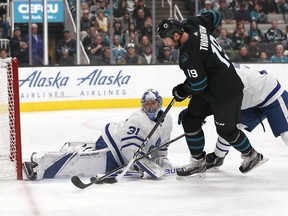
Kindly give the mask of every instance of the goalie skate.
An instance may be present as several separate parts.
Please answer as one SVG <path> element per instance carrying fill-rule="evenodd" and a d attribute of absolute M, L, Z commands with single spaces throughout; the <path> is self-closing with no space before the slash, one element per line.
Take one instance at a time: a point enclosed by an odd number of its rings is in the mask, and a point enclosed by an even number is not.
<path fill-rule="evenodd" d="M 37 167 L 38 164 L 34 162 L 23 162 L 22 165 L 23 170 L 27 178 L 27 179 L 32 180 L 36 180 L 37 178 L 37 174 L 38 173 L 34 172 L 34 168 Z"/>

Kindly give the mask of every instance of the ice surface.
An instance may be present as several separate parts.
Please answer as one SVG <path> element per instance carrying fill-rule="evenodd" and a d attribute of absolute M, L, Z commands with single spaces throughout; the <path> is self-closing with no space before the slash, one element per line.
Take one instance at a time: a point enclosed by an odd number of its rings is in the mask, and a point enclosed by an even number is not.
<path fill-rule="evenodd" d="M 90 216 L 186 216 L 212 216 L 216 215 L 227 216 L 241 215 L 246 216 L 283 216 L 288 214 L 288 147 L 278 138 L 274 137 L 266 121 L 265 120 L 266 133 L 260 125 L 251 133 L 246 133 L 255 149 L 264 154 L 270 160 L 265 164 L 244 175 L 238 169 L 242 161 L 238 152 L 232 148 L 221 169 L 215 172 L 208 172 L 205 178 L 194 178 L 182 180 L 177 180 L 175 176 L 170 176 L 157 181 L 140 179 L 134 180 L 124 178 L 118 183 L 110 185 L 94 185 L 83 190 L 77 188 L 67 179 L 60 179 L 36 181 L 0 181 L 0 216 L 67 216 L 81 215 Z M 58 151 L 66 141 L 93 141 L 99 136 L 101 127 L 111 121 L 119 121 L 127 118 L 134 109 L 105 109 L 101 110 L 92 110 L 49 112 L 29 113 L 21 113 L 23 160 L 28 160 L 33 151 Z M 169 152 L 169 158 L 174 165 L 185 165 L 189 160 L 189 155 L 184 138 L 170 145 Z M 204 127 L 206 142 L 205 150 L 209 152 L 213 151 L 215 143 L 217 137 L 213 123 L 213 118 L 209 117 Z M 177 115 L 182 108 L 174 107 L 168 112 L 173 116 L 174 124 L 172 138 L 183 134 L 182 127 L 177 125 Z M 83 181 L 90 181 L 86 177 Z"/>

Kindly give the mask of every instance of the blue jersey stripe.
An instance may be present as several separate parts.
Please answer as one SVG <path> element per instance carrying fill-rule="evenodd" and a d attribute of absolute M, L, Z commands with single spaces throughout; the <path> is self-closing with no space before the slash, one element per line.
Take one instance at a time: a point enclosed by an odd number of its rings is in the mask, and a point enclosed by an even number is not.
<path fill-rule="evenodd" d="M 58 172 L 63 166 L 67 161 L 68 159 L 72 159 L 76 154 L 76 152 L 73 157 L 71 157 L 73 153 L 70 153 L 61 158 L 48 168 L 46 169 L 44 173 L 43 178 L 54 178 L 55 176 Z"/>
<path fill-rule="evenodd" d="M 277 85 L 270 93 L 265 99 L 263 102 L 256 106 L 257 107 L 261 107 L 262 106 L 272 98 L 281 87 L 280 83 L 277 81 Z"/>
<path fill-rule="evenodd" d="M 105 132 L 108 138 L 114 149 L 115 150 L 117 155 L 119 159 L 123 166 L 125 164 L 124 161 L 124 159 L 123 159 L 119 150 L 116 143 L 114 141 L 108 129 L 110 124 L 110 123 L 106 125 L 105 128 Z"/>

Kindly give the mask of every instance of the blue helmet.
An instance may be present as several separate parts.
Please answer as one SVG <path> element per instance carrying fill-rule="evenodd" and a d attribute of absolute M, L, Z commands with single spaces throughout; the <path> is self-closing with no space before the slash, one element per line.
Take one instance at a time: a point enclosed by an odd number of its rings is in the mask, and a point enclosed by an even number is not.
<path fill-rule="evenodd" d="M 154 121 L 156 119 L 159 112 L 162 108 L 162 104 L 163 102 L 162 98 L 156 90 L 152 89 L 149 89 L 145 91 L 141 98 L 141 103 L 143 111 L 147 114 L 150 120 Z M 145 107 L 145 103 L 148 101 L 155 101 L 155 99 L 158 103 L 158 104 L 157 108 L 152 108 L 148 109 Z"/>

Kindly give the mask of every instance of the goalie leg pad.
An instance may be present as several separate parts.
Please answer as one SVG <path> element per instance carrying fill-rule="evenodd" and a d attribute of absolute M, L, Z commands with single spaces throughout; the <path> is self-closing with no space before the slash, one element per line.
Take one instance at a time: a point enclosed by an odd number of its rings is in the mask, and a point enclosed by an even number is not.
<path fill-rule="evenodd" d="M 150 159 L 148 158 L 144 158 L 136 162 L 136 165 L 140 167 L 140 169 L 147 173 L 150 177 L 155 178 L 159 178 L 165 175 L 166 173 L 164 169 L 163 169 L 157 164 Z"/>

